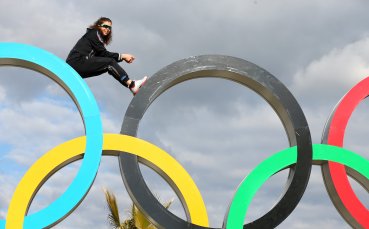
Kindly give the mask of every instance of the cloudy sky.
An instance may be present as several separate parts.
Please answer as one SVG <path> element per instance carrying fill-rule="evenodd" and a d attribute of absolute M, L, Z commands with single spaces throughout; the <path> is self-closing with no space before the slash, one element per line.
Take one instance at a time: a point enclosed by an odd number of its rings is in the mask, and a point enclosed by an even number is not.
<path fill-rule="evenodd" d="M 66 1 L 24 0 L 8 1 L 0 0 L 0 42 L 19 42 L 34 45 L 49 51 L 64 59 L 88 26 L 102 15 L 113 19 L 113 43 L 107 48 L 111 51 L 135 54 L 135 63 L 123 66 L 133 79 L 152 75 L 162 68 L 178 60 L 192 56 L 206 54 L 220 54 L 238 57 L 253 62 L 273 74 L 289 88 L 300 104 L 308 120 L 314 143 L 319 143 L 324 125 L 333 107 L 349 89 L 369 74 L 369 16 L 367 12 L 369 1 L 359 0 L 296 1 L 292 0 L 245 0 L 129 1 L 121 0 L 99 1 Z M 192 176 L 203 195 L 212 227 L 221 227 L 227 208 L 238 185 L 247 174 L 268 156 L 288 147 L 288 141 L 280 120 L 266 102 L 247 88 L 226 80 L 209 78 L 187 81 L 170 89 L 156 100 L 145 114 L 140 126 L 138 136 L 161 147 L 176 158 Z M 45 76 L 26 69 L 10 67 L 0 67 L 0 174 L 0 218 L 5 219 L 9 202 L 15 188 L 24 173 L 40 156 L 61 143 L 84 134 L 83 123 L 73 102 L 59 86 Z M 127 217 L 131 202 L 121 179 L 117 157 L 104 156 L 95 182 L 82 204 L 68 217 L 54 228 L 108 228 L 107 209 L 102 188 L 106 187 L 116 194 L 123 219 Z M 278 228 L 350 228 L 335 209 L 325 190 L 319 167 L 314 166 L 306 193 L 294 212 Z M 104 132 L 119 133 L 124 115 L 132 95 L 108 74 L 86 80 L 101 110 Z M 31 205 L 30 212 L 36 212 L 49 204 L 67 188 L 79 168 L 80 161 L 63 168 L 45 183 Z M 283 171 L 270 179 L 259 191 L 251 205 L 245 222 L 250 222 L 261 216 L 276 203 L 283 190 L 288 173 Z M 353 114 L 346 132 L 345 147 L 367 157 L 369 131 L 367 127 L 369 107 L 363 102 Z M 176 197 L 171 210 L 180 217 L 185 217 L 179 201 L 168 185 L 155 172 L 144 166 L 140 166 L 150 188 L 164 201 Z M 354 188 L 363 202 L 369 206 L 368 196 L 356 182 L 351 180 Z"/>

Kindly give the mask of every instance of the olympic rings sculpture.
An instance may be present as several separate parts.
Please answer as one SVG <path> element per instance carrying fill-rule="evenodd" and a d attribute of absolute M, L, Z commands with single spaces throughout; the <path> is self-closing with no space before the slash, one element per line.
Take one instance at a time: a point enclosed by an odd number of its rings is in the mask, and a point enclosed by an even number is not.
<path fill-rule="evenodd" d="M 224 220 L 224 228 L 230 229 L 251 228 L 274 228 L 287 218 L 299 202 L 308 184 L 312 164 L 321 164 L 326 188 L 336 208 L 350 225 L 356 228 L 369 228 L 369 212 L 355 195 L 348 181 L 347 174 L 355 179 L 369 191 L 369 161 L 355 153 L 343 148 L 343 137 L 348 120 L 355 108 L 369 93 L 369 77 L 358 83 L 343 97 L 331 114 L 323 132 L 322 144 L 312 144 L 308 125 L 302 110 L 290 91 L 275 77 L 256 65 L 241 59 L 227 56 L 211 55 L 192 57 L 178 61 L 162 69 L 150 78 L 148 82 L 132 100 L 127 109 L 120 134 L 103 134 L 99 110 L 92 94 L 85 83 L 77 73 L 62 60 L 50 53 L 29 45 L 14 43 L 0 43 L 0 66 L 8 65 L 28 68 L 42 73 L 56 82 L 71 96 L 78 108 L 84 122 L 86 135 L 66 142 L 49 151 L 36 161 L 26 173 L 16 188 L 10 203 L 6 220 L 0 220 L 0 228 L 45 228 L 53 226 L 69 215 L 81 202 L 92 185 L 97 172 L 102 155 L 118 155 L 124 183 L 133 202 L 158 228 L 209 228 L 207 212 L 199 190 L 190 176 L 174 158 L 156 146 L 136 137 L 140 121 L 152 102 L 168 89 L 184 81 L 202 77 L 214 77 L 232 80 L 253 90 L 265 99 L 273 108 L 282 122 L 289 140 L 290 147 L 275 154 L 262 162 L 241 182 L 235 193 Z M 50 176 L 67 164 L 83 158 L 82 165 L 77 175 L 65 193 L 44 209 L 27 216 L 28 209 L 38 190 Z M 286 168 L 290 170 L 284 193 L 276 205 L 259 219 L 244 225 L 244 220 L 250 203 L 253 197 L 266 180 L 274 174 Z M 187 221 L 176 216 L 163 207 L 153 195 L 147 186 L 139 169 L 138 161 L 152 168 L 164 178 L 177 194 L 185 210 Z"/>

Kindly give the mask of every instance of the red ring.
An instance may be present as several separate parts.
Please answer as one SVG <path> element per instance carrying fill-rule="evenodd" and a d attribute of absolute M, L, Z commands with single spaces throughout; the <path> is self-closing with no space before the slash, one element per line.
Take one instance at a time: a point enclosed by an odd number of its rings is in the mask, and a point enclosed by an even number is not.
<path fill-rule="evenodd" d="M 358 104 L 369 95 L 369 77 L 367 77 L 352 88 L 342 99 L 338 105 L 333 115 L 329 128 L 329 132 L 327 140 L 328 144 L 342 147 L 343 145 L 344 134 L 348 121 Z M 346 209 L 357 222 L 365 228 L 369 228 L 369 210 L 363 205 L 354 192 L 349 182 L 347 174 L 344 165 L 332 162 L 328 162 L 329 170 L 334 187 L 339 197 Z"/>

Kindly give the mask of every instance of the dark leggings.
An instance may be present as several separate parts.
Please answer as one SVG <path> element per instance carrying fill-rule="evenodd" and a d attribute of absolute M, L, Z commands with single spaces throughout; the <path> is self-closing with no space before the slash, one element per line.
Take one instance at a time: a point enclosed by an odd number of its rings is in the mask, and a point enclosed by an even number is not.
<path fill-rule="evenodd" d="M 120 82 L 123 86 L 127 87 L 127 82 L 129 78 L 126 72 L 118 63 L 115 59 L 107 57 L 98 57 L 94 56 L 89 58 L 85 57 L 78 58 L 73 60 L 68 60 L 67 63 L 73 67 L 82 77 L 82 78 L 86 78 L 95 76 L 100 75 L 107 72 Z"/>

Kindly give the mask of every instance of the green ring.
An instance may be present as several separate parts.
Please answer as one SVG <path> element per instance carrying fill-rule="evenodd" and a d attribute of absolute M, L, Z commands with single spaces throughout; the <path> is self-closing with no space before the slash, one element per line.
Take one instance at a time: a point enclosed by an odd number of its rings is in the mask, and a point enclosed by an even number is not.
<path fill-rule="evenodd" d="M 274 174 L 284 168 L 296 163 L 297 155 L 296 146 L 288 148 L 277 153 L 260 163 L 240 184 L 235 194 L 229 209 L 226 226 L 227 229 L 242 229 L 248 208 L 254 196 L 260 187 Z M 369 179 L 369 161 L 363 157 L 349 150 L 335 146 L 320 144 L 313 144 L 313 160 L 326 160 L 340 163 L 353 169 L 360 173 L 368 179 Z"/>

